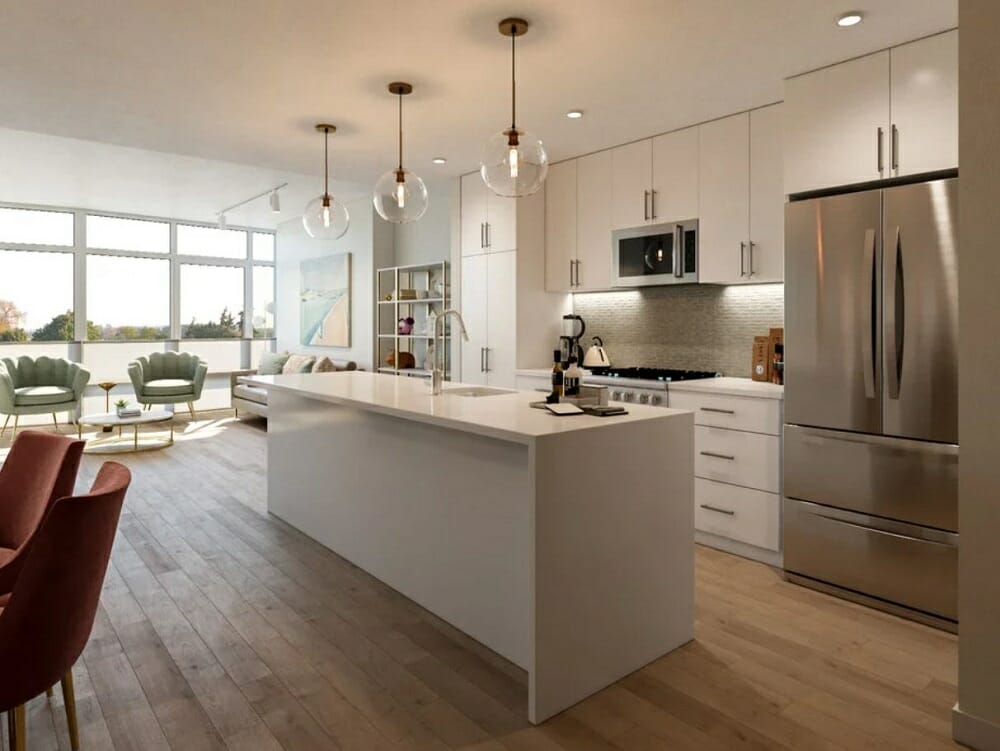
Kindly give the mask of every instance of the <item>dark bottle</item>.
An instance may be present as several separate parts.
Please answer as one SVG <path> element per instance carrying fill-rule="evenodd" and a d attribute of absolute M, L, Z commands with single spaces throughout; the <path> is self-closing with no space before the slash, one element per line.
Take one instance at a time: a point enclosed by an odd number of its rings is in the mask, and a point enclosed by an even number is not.
<path fill-rule="evenodd" d="M 552 391 L 549 398 L 550 401 L 556 401 L 564 395 L 564 372 L 561 365 L 561 350 L 554 350 L 554 365 L 552 371 Z"/>

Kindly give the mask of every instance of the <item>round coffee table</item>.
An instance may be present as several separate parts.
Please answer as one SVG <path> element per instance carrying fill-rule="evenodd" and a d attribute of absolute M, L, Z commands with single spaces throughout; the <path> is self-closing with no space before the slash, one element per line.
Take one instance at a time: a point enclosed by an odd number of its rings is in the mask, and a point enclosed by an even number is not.
<path fill-rule="evenodd" d="M 82 437 L 82 426 L 91 426 L 103 428 L 118 428 L 117 436 L 93 438 L 89 441 L 84 452 L 91 453 L 124 453 L 160 449 L 173 444 L 173 413 L 162 409 L 153 409 L 133 417 L 120 417 L 115 413 L 104 413 L 81 416 L 77 422 L 78 437 Z M 169 422 L 169 437 L 165 439 L 140 440 L 138 426 Z M 122 428 L 133 427 L 133 437 L 122 439 Z"/>

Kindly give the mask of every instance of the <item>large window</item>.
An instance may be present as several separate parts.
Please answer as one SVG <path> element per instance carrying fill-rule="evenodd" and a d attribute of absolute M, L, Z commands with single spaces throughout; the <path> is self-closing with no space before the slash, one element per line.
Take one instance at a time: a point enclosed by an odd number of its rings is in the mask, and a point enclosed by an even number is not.
<path fill-rule="evenodd" d="M 86 220 L 86 234 L 88 248 L 157 253 L 168 253 L 170 249 L 170 231 L 169 223 L 95 215 L 87 215 Z"/>
<path fill-rule="evenodd" d="M 186 339 L 203 338 L 239 338 L 243 336 L 244 306 L 244 269 L 240 267 L 182 264 L 180 277 L 181 301 L 181 337 Z"/>
<path fill-rule="evenodd" d="M 262 230 L 230 228 L 143 217 L 113 216 L 79 210 L 0 206 L 0 356 L 3 343 L 38 341 L 124 341 L 198 339 L 274 338 L 274 303 L 275 233 Z"/>
<path fill-rule="evenodd" d="M 253 309 L 252 322 L 254 338 L 271 338 L 275 337 L 274 328 L 274 292 L 275 288 L 274 267 L 256 266 L 253 269 Z"/>
<path fill-rule="evenodd" d="M 168 339 L 170 331 L 170 269 L 168 260 L 91 254 L 86 257 L 88 339 L 119 341 Z"/>
<path fill-rule="evenodd" d="M 0 342 L 63 341 L 75 339 L 75 330 L 73 282 L 73 257 L 72 253 L 0 250 Z"/>

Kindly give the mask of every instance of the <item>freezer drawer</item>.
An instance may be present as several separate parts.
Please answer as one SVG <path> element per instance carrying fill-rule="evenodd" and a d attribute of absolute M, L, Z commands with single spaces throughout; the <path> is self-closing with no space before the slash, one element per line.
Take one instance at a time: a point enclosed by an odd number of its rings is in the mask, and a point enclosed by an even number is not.
<path fill-rule="evenodd" d="M 957 589 L 958 535 L 886 521 L 869 516 L 785 498 L 782 512 L 784 563 L 786 572 L 945 619 L 957 621 Z"/>
<path fill-rule="evenodd" d="M 855 511 L 893 520 L 951 531 L 958 531 L 958 446 L 786 425 L 783 443 L 783 493 L 787 497 Z"/>

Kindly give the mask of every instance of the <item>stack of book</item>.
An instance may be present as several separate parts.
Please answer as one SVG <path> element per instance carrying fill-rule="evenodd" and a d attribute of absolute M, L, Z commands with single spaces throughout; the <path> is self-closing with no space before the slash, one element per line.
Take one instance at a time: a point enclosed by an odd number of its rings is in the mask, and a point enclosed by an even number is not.
<path fill-rule="evenodd" d="M 141 416 L 141 408 L 138 406 L 130 406 L 128 407 L 123 407 L 117 408 L 117 416 L 120 418 L 133 418 Z"/>

